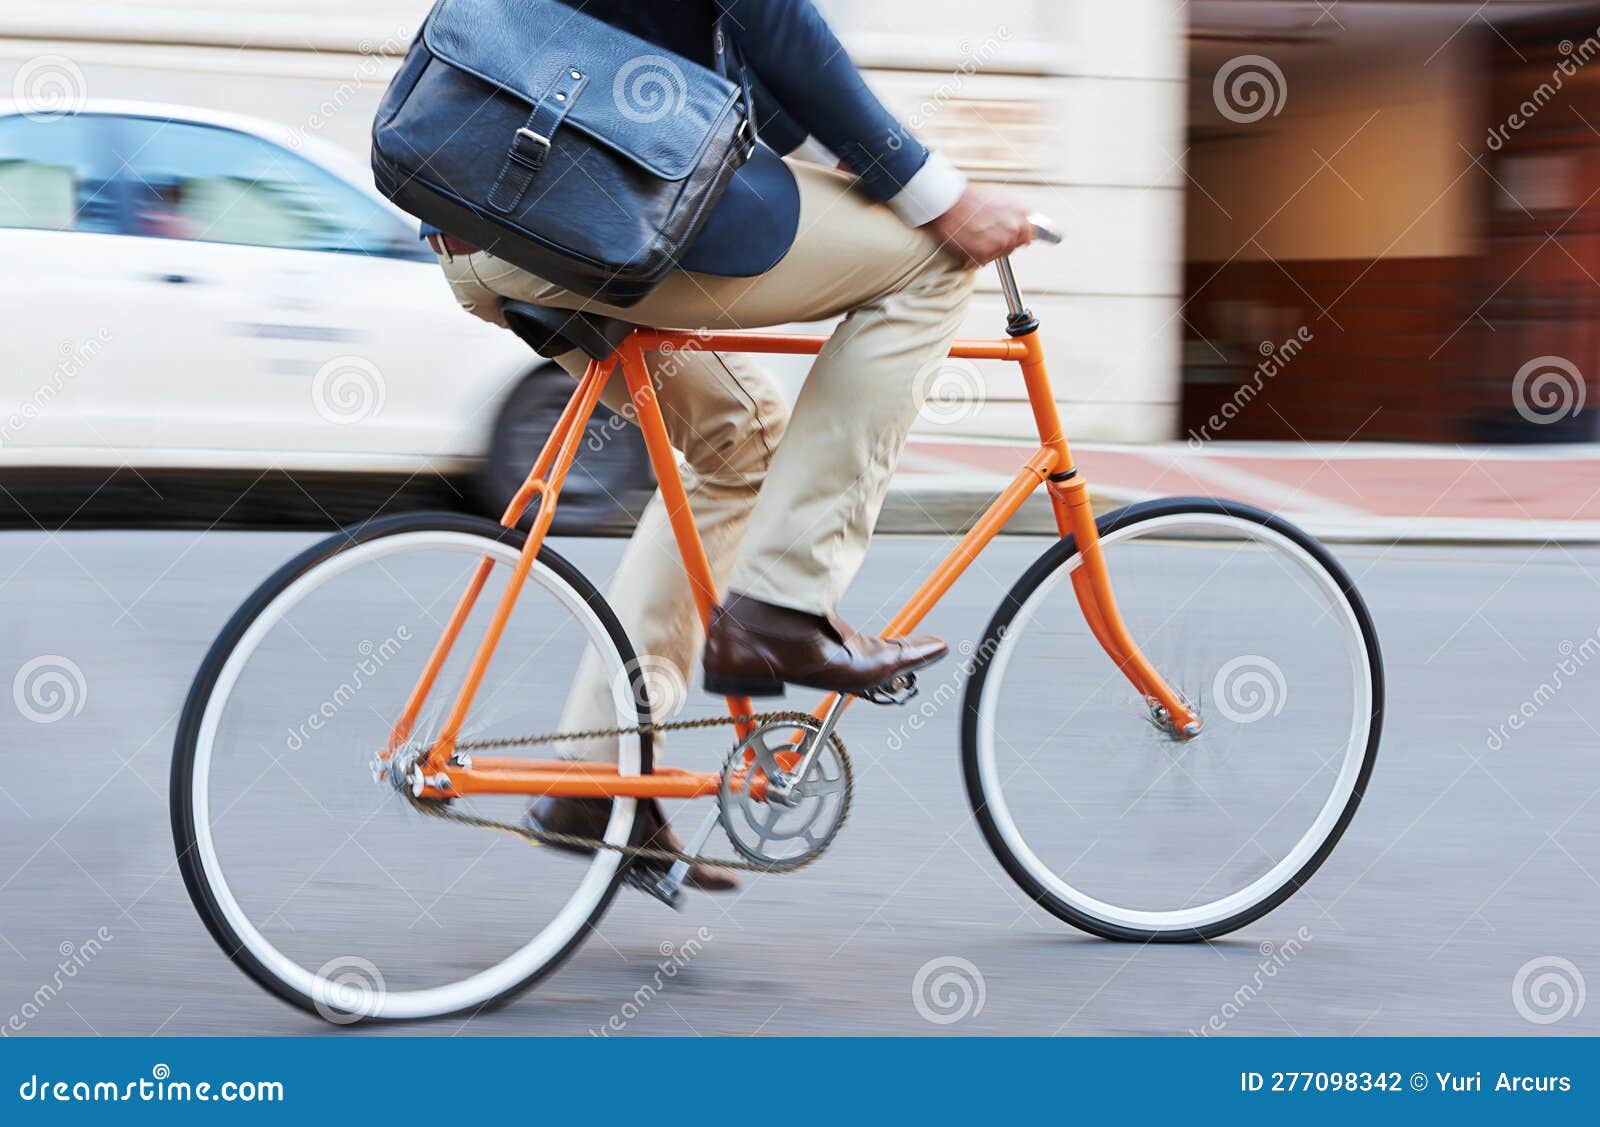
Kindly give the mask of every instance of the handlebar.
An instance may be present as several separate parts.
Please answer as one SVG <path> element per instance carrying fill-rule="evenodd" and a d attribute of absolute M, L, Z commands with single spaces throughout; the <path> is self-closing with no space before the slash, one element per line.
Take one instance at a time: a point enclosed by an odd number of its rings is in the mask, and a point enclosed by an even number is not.
<path fill-rule="evenodd" d="M 1035 240 L 1052 245 L 1060 245 L 1063 241 L 1063 234 L 1058 226 L 1047 216 L 1035 212 L 1027 217 L 1032 227 Z"/>

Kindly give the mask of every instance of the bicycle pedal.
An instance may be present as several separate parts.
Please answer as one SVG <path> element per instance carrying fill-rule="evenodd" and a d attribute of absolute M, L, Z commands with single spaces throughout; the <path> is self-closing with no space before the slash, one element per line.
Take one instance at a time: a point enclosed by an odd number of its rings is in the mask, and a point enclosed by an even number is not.
<path fill-rule="evenodd" d="M 903 705 L 918 695 L 917 678 L 915 673 L 907 673 L 858 694 L 861 698 L 871 703 L 882 705 Z"/>
<path fill-rule="evenodd" d="M 655 872 L 636 866 L 630 866 L 624 876 L 624 883 L 677 911 L 684 911 L 684 898 L 682 886 L 673 881 L 665 874 Z"/>

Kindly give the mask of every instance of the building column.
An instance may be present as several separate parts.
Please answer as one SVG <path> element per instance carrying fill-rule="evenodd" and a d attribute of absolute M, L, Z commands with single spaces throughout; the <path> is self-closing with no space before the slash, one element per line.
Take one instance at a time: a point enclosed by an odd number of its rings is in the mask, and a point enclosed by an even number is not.
<path fill-rule="evenodd" d="M 1173 0 L 997 0 L 979 5 L 957 0 L 879 0 L 870 6 L 835 0 L 821 5 L 887 104 L 926 142 L 951 156 L 976 179 L 1005 184 L 1064 229 L 1064 245 L 1027 249 L 1014 261 L 1023 292 L 1043 325 L 1053 382 L 1071 438 L 1113 441 L 1159 441 L 1177 437 L 1180 372 L 1187 47 L 1186 5 Z M 954 361 L 934 378 L 934 400 L 919 427 L 920 436 L 1024 438 L 1033 426 L 1016 370 Z M 993 270 L 986 271 L 964 335 L 995 336 L 1005 317 Z"/>

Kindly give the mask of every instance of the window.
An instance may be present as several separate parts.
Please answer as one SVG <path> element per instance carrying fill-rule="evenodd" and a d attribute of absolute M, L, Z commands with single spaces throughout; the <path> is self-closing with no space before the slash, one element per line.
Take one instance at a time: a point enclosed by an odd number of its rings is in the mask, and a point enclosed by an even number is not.
<path fill-rule="evenodd" d="M 301 250 L 433 260 L 418 242 L 414 230 L 348 183 L 285 148 L 246 133 L 205 125 L 145 118 L 125 118 L 114 148 L 128 183 L 130 233 L 146 236 Z"/>
<path fill-rule="evenodd" d="M 117 164 L 100 141 L 106 126 L 104 119 L 90 115 L 40 119 L 17 116 L 0 118 L 0 227 L 107 233 L 116 233 L 118 223 L 118 202 L 110 180 Z"/>

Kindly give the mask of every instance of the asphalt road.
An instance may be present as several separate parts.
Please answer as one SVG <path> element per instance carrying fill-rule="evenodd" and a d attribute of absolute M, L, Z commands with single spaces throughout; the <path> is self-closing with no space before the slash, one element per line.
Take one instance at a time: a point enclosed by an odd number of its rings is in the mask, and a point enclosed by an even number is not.
<path fill-rule="evenodd" d="M 1385 646 L 1390 693 L 1386 735 L 1369 795 L 1345 839 L 1305 893 L 1226 941 L 1188 947 L 1113 945 L 1080 934 L 1024 901 L 990 855 L 970 818 L 959 773 L 955 707 L 900 748 L 891 711 L 854 709 L 843 728 L 857 761 L 857 805 L 833 853 L 803 874 L 752 880 L 736 898 L 696 897 L 681 916 L 626 893 L 592 941 L 537 991 L 496 1013 L 422 1028 L 472 1034 L 589 1034 L 621 1013 L 626 1034 L 1183 1034 L 1209 1025 L 1227 1034 L 1326 1035 L 1600 1033 L 1600 1004 L 1577 1009 L 1584 977 L 1600 981 L 1600 669 L 1580 646 L 1600 628 L 1600 553 L 1590 549 L 1353 547 L 1339 550 L 1369 600 Z M 11 691 L 0 695 L 0 1024 L 32 1034 L 180 1035 L 326 1032 L 324 1027 L 266 996 L 226 962 L 198 922 L 173 863 L 166 784 L 177 713 L 205 646 L 245 593 L 311 537 L 294 533 L 103 532 L 0 535 L 1 690 L 39 657 L 67 658 L 83 675 L 64 714 L 45 723 L 27 716 L 64 711 L 48 694 L 23 709 Z M 1044 546 L 1038 539 L 997 543 L 928 624 L 952 640 L 976 637 L 1005 589 Z M 934 540 L 880 539 L 844 610 L 867 621 L 938 554 Z M 912 995 L 919 971 L 936 978 L 961 958 L 970 997 L 958 1021 L 931 1022 Z M 567 540 L 557 546 L 592 575 L 609 574 L 621 542 Z M 689 952 L 643 1003 L 628 1008 L 670 952 Z"/>

